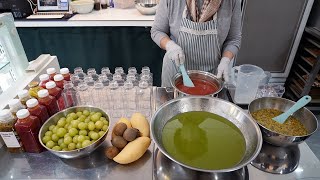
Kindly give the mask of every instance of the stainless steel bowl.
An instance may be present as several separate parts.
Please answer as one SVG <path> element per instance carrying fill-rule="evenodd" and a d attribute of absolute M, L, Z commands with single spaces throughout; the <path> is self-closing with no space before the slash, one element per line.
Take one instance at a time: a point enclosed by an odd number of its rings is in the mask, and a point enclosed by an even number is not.
<path fill-rule="evenodd" d="M 261 132 L 259 128 L 254 119 L 243 110 L 237 106 L 227 101 L 220 99 L 211 97 L 203 96 L 186 96 L 169 101 L 161 106 L 157 111 L 152 118 L 151 123 L 151 132 L 152 138 L 155 143 L 162 153 L 170 159 L 179 164 L 185 167 L 198 171 L 209 172 L 214 173 L 225 172 L 229 172 L 237 170 L 245 166 L 255 159 L 259 152 L 261 148 L 262 144 L 262 137 Z M 163 128 L 169 119 L 170 120 L 174 115 L 191 111 L 204 111 L 214 113 L 223 117 L 227 119 L 238 127 L 242 133 L 245 139 L 246 143 L 246 149 L 245 154 L 241 162 L 233 167 L 226 169 L 216 170 L 206 169 L 202 169 L 190 166 L 178 161 L 167 152 L 164 147 L 162 143 L 162 132 Z"/>
<path fill-rule="evenodd" d="M 156 12 L 158 5 L 159 1 L 157 0 L 137 0 L 136 3 L 135 8 L 136 6 L 136 8 L 141 14 L 146 15 L 155 15 L 156 13 Z"/>
<path fill-rule="evenodd" d="M 308 132 L 308 134 L 304 136 L 289 136 L 278 133 L 270 130 L 262 125 L 258 122 L 261 130 L 263 139 L 267 142 L 274 145 L 279 146 L 284 146 L 295 145 L 300 143 L 304 141 L 312 135 L 316 131 L 318 127 L 318 123 L 317 119 L 311 111 L 304 107 L 292 115 L 296 118 L 304 125 Z M 295 104 L 295 102 L 284 98 L 272 97 L 265 97 L 256 99 L 249 104 L 248 110 L 250 114 L 258 110 L 263 109 L 276 109 L 284 112 L 286 111 Z"/>
<path fill-rule="evenodd" d="M 39 140 L 41 145 L 49 151 L 59 157 L 67 159 L 76 158 L 84 156 L 89 154 L 102 144 L 102 142 L 106 139 L 109 128 L 105 133 L 105 134 L 96 141 L 90 145 L 86 147 L 83 148 L 70 151 L 57 151 L 47 148 L 42 142 L 42 137 L 44 137 L 46 131 L 48 131 L 50 125 L 56 125 L 58 121 L 61 117 L 65 117 L 68 113 L 79 111 L 88 110 L 91 112 L 101 112 L 104 117 L 109 121 L 109 125 L 110 125 L 110 121 L 108 115 L 102 110 L 98 108 L 90 106 L 77 106 L 75 107 L 71 107 L 57 113 L 49 118 L 42 126 L 39 133 Z"/>
<path fill-rule="evenodd" d="M 223 84 L 222 80 L 217 78 L 214 74 L 208 72 L 197 70 L 189 70 L 187 72 L 191 80 L 196 79 L 198 79 L 206 81 L 215 85 L 218 87 L 218 90 L 215 92 L 211 94 L 206 95 L 208 96 L 212 96 L 213 97 L 217 95 L 223 88 Z M 177 73 L 173 78 L 172 77 L 171 84 L 174 89 L 174 98 L 186 96 L 190 96 L 191 95 L 184 92 L 183 92 L 176 87 L 176 86 L 178 83 L 182 83 L 183 80 L 182 75 L 181 73 Z"/>

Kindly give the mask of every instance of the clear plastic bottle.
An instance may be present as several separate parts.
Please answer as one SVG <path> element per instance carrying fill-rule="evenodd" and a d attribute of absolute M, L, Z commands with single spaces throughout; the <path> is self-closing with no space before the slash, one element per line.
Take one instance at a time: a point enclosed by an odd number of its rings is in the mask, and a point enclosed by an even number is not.
<path fill-rule="evenodd" d="M 126 76 L 125 72 L 124 74 L 124 69 L 121 67 L 116 67 L 115 70 L 115 75 L 117 73 L 121 75 L 122 79 L 125 80 Z"/>
<path fill-rule="evenodd" d="M 27 103 L 28 111 L 29 111 L 31 115 L 38 117 L 40 119 L 41 125 L 45 123 L 49 118 L 49 115 L 47 110 L 46 107 L 40 104 L 39 103 L 37 99 L 31 99 L 27 101 Z"/>
<path fill-rule="evenodd" d="M 83 82 L 79 84 L 77 88 L 78 89 L 79 97 L 79 105 L 93 105 L 92 99 L 91 96 L 91 92 L 89 90 L 87 83 Z"/>
<path fill-rule="evenodd" d="M 87 75 L 90 76 L 93 74 L 96 74 L 96 72 L 95 68 L 89 68 L 87 71 Z"/>
<path fill-rule="evenodd" d="M 138 86 L 139 82 L 134 74 L 128 74 L 126 79 L 127 81 L 131 81 L 132 82 L 134 86 Z"/>
<path fill-rule="evenodd" d="M 79 95 L 77 91 L 74 87 L 72 83 L 66 83 L 65 85 L 64 83 L 64 88 L 62 92 L 62 95 L 65 101 L 65 104 L 66 108 L 72 107 L 78 105 L 79 105 Z"/>
<path fill-rule="evenodd" d="M 45 84 L 50 81 L 49 76 L 48 74 L 43 74 L 39 76 L 40 82 L 39 86 L 43 88 L 45 88 Z"/>
<path fill-rule="evenodd" d="M 107 110 L 105 111 L 110 111 L 110 105 L 111 103 L 109 97 L 109 87 L 108 87 L 110 83 L 110 82 L 107 76 L 105 75 L 100 75 L 99 77 L 99 81 L 101 82 L 103 86 L 101 98 L 102 97 L 106 98 L 104 99 L 104 103 L 102 103 L 102 109 Z"/>
<path fill-rule="evenodd" d="M 18 96 L 21 103 L 25 106 L 27 101 L 32 98 L 31 97 L 29 94 L 28 90 L 24 90 L 26 89 L 23 90 L 19 92 L 18 91 Z"/>
<path fill-rule="evenodd" d="M 113 81 L 116 81 L 117 82 L 119 86 L 123 86 L 124 84 L 124 80 L 121 75 L 120 73 L 115 73 L 113 76 Z"/>
<path fill-rule="evenodd" d="M 103 86 L 102 82 L 98 81 L 95 81 L 94 84 L 94 88 L 92 93 L 93 97 L 92 95 L 94 101 L 94 105 L 99 107 L 100 108 L 104 108 L 102 107 L 105 102 L 104 99 L 103 94 L 103 90 L 104 86 Z"/>
<path fill-rule="evenodd" d="M 136 102 L 138 102 L 138 111 L 142 113 L 147 117 L 150 117 L 151 113 L 151 88 L 149 86 L 148 82 L 143 80 L 140 80 L 137 92 L 136 95 L 137 93 L 136 99 L 137 97 Z"/>
<path fill-rule="evenodd" d="M 123 116 L 123 102 L 121 97 L 122 93 L 121 94 L 121 89 L 118 84 L 117 81 L 112 81 L 109 86 L 110 92 L 110 98 L 109 98 L 111 102 L 112 106 L 112 117 L 117 118 L 121 117 L 122 114 Z"/>
<path fill-rule="evenodd" d="M 127 80 L 124 84 L 123 89 L 123 94 L 122 98 L 123 98 L 122 102 L 125 102 L 123 106 L 124 106 L 123 108 L 125 109 L 123 117 L 131 117 L 132 114 L 137 111 L 136 106 L 136 90 L 132 82 Z"/>
<path fill-rule="evenodd" d="M 71 75 L 70 79 L 72 84 L 75 86 L 73 87 L 77 87 L 81 80 L 80 79 L 78 75 Z"/>
<path fill-rule="evenodd" d="M 4 109 L 0 111 L 0 134 L 6 145 L 9 152 L 15 153 L 16 152 L 23 152 L 23 147 L 20 138 L 16 132 L 14 126 L 17 120 L 17 118 L 13 116 L 9 110 L 8 109 Z"/>
<path fill-rule="evenodd" d="M 113 77 L 113 75 L 110 70 L 109 67 L 103 67 L 101 70 L 101 74 L 107 76 L 107 78 L 110 80 L 108 81 L 112 81 Z"/>
<path fill-rule="evenodd" d="M 54 68 L 48 68 L 46 71 L 49 76 L 49 79 L 53 81 L 54 79 L 55 74 L 56 76 L 56 69 Z"/>
<path fill-rule="evenodd" d="M 131 67 L 129 68 L 128 69 L 128 75 L 126 76 L 130 75 L 134 75 L 138 81 L 139 77 L 139 74 L 138 76 L 137 69 L 135 67 Z"/>
<path fill-rule="evenodd" d="M 76 67 L 74 70 L 74 75 L 76 75 L 80 78 L 79 79 L 83 80 L 86 75 L 81 67 Z"/>
<path fill-rule="evenodd" d="M 154 86 L 153 85 L 153 81 L 152 74 L 150 73 L 142 73 L 140 76 L 140 80 L 147 81 L 150 87 Z"/>
<path fill-rule="evenodd" d="M 8 103 L 10 110 L 11 113 L 15 116 L 16 116 L 16 114 L 19 110 L 27 108 L 20 102 L 21 101 L 17 99 L 13 99 L 8 102 Z"/>

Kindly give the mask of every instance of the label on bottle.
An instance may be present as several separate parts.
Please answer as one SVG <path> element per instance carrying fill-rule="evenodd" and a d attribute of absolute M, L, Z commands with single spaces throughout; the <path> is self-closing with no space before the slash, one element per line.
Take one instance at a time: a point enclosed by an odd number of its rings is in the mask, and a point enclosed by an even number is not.
<path fill-rule="evenodd" d="M 0 134 L 3 139 L 5 143 L 8 148 L 17 148 L 21 147 L 17 139 L 15 134 L 13 133 L 15 132 L 0 132 Z"/>

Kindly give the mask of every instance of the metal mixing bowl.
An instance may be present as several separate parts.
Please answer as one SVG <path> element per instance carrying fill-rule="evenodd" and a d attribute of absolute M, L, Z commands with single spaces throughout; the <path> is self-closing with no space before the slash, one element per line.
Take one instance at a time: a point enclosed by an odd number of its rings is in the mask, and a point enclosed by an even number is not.
<path fill-rule="evenodd" d="M 203 96 L 186 96 L 169 101 L 161 106 L 157 111 L 152 118 L 151 123 L 151 132 L 152 138 L 155 143 L 163 154 L 165 154 L 168 158 L 181 165 L 188 168 L 199 171 L 216 173 L 223 172 L 229 172 L 237 170 L 245 166 L 255 159 L 259 152 L 261 148 L 262 144 L 262 137 L 261 132 L 259 128 L 254 119 L 243 110 L 239 107 L 227 101 L 220 99 L 211 97 Z M 215 170 L 207 169 L 201 169 L 196 167 L 192 167 L 181 162 L 180 162 L 170 155 L 165 149 L 162 143 L 162 131 L 166 123 L 174 116 L 178 114 L 192 111 L 203 111 L 210 112 L 216 114 L 225 118 L 231 122 L 239 128 L 243 135 L 245 139 L 246 143 L 246 150 L 243 159 L 238 164 L 233 167 L 226 169 Z"/>
<path fill-rule="evenodd" d="M 83 148 L 70 151 L 57 151 L 47 148 L 42 142 L 42 137 L 44 137 L 46 131 L 48 131 L 50 125 L 56 125 L 58 121 L 61 117 L 66 117 L 68 113 L 79 111 L 89 110 L 91 112 L 101 112 L 103 117 L 104 117 L 109 121 L 109 125 L 110 125 L 110 121 L 108 115 L 102 110 L 98 108 L 90 106 L 76 106 L 74 107 L 68 108 L 64 110 L 57 113 L 49 118 L 42 126 L 39 133 L 39 140 L 41 145 L 49 151 L 59 157 L 67 159 L 76 158 L 84 156 L 89 154 L 102 144 L 102 142 L 106 139 L 109 128 L 105 133 L 105 134 L 89 146 Z"/>
<path fill-rule="evenodd" d="M 208 72 L 197 70 L 189 70 L 187 72 L 191 80 L 198 79 L 198 80 L 202 80 L 215 85 L 218 89 L 217 91 L 211 94 L 206 95 L 208 96 L 212 96 L 213 97 L 219 93 L 223 88 L 223 84 L 222 80 L 217 78 L 214 74 Z M 174 89 L 174 98 L 186 96 L 189 96 L 190 94 L 183 92 L 176 87 L 177 84 L 183 82 L 182 74 L 180 73 L 177 73 L 173 78 L 172 77 L 171 84 Z"/>
<path fill-rule="evenodd" d="M 295 145 L 300 143 L 304 141 L 312 135 L 317 130 L 318 124 L 317 119 L 311 111 L 304 107 L 299 110 L 292 115 L 299 120 L 304 126 L 308 130 L 308 134 L 304 136 L 289 136 L 278 133 L 270 130 L 257 122 L 259 124 L 262 134 L 263 139 L 267 142 L 274 145 L 279 146 L 284 146 Z M 286 111 L 295 104 L 295 102 L 284 98 L 272 97 L 265 97 L 256 99 L 249 104 L 248 110 L 250 114 L 258 110 L 263 109 L 276 109 L 284 112 Z"/>
<path fill-rule="evenodd" d="M 136 8 L 141 14 L 146 15 L 155 15 L 156 13 L 156 12 L 158 5 L 159 1 L 157 0 L 137 0 L 136 3 L 135 8 L 136 6 Z"/>

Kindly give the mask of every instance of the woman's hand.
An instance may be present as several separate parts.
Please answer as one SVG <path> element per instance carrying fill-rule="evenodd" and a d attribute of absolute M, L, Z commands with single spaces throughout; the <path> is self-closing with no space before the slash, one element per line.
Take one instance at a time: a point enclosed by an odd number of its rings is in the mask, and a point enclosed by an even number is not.
<path fill-rule="evenodd" d="M 221 78 L 223 76 L 224 79 L 227 83 L 229 80 L 229 67 L 230 59 L 227 57 L 223 57 L 221 60 L 219 66 L 218 64 L 217 73 L 217 78 Z"/>
<path fill-rule="evenodd" d="M 166 51 L 167 51 L 165 55 L 167 59 L 171 60 L 175 62 L 176 66 L 181 66 L 179 65 L 184 64 L 185 60 L 185 55 L 181 47 L 174 42 L 174 41 L 171 40 L 167 42 L 165 46 Z"/>

